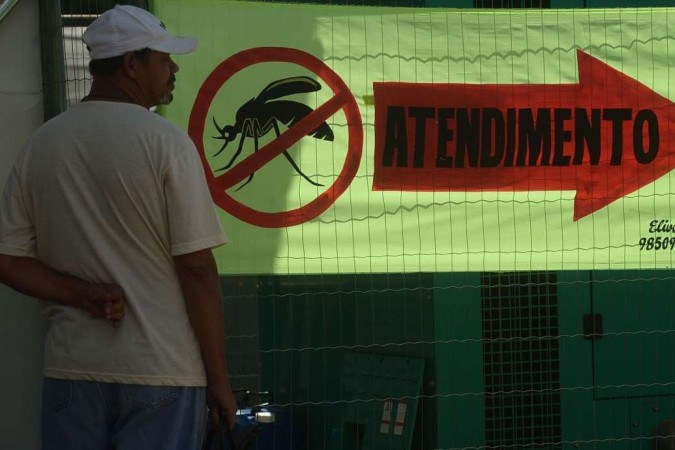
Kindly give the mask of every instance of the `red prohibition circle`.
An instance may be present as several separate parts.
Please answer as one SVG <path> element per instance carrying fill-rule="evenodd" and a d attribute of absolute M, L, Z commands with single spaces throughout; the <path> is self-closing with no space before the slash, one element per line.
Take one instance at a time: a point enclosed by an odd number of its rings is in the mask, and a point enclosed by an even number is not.
<path fill-rule="evenodd" d="M 259 47 L 242 51 L 221 62 L 209 75 L 200 88 L 189 118 L 188 132 L 195 144 L 200 155 L 211 194 L 216 204 L 224 210 L 241 220 L 253 225 L 269 228 L 288 227 L 306 222 L 326 211 L 349 186 L 356 175 L 362 155 L 363 135 L 361 116 L 355 99 L 342 79 L 319 59 L 308 53 L 293 48 L 277 47 Z M 321 78 L 334 94 L 332 98 L 283 133 L 274 141 L 266 145 L 217 178 L 213 173 L 206 157 L 203 139 L 207 115 L 214 98 L 223 85 L 237 73 L 250 66 L 267 62 L 279 62 L 292 63 L 306 68 Z M 226 193 L 227 189 L 259 168 L 316 127 L 313 123 L 329 117 L 341 109 L 346 117 L 349 136 L 347 154 L 343 168 L 332 185 L 315 199 L 305 205 L 293 210 L 278 212 L 265 212 L 256 210 L 239 202 Z"/>

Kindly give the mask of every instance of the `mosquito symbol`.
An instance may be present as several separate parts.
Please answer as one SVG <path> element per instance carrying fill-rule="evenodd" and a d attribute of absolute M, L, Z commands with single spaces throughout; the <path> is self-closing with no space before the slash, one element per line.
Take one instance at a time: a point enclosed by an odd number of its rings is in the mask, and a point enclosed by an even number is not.
<path fill-rule="evenodd" d="M 222 146 L 213 156 L 217 156 L 224 151 L 227 145 L 240 135 L 238 147 L 226 165 L 217 170 L 221 171 L 230 168 L 241 154 L 246 138 L 254 138 L 254 152 L 259 150 L 259 139 L 273 130 L 278 138 L 280 134 L 279 121 L 289 128 L 313 111 L 309 106 L 295 101 L 275 99 L 295 94 L 319 91 L 322 87 L 317 81 L 305 76 L 297 76 L 274 81 L 267 86 L 255 97 L 249 100 L 239 108 L 236 114 L 236 121 L 234 125 L 219 126 L 214 116 L 213 122 L 220 135 L 213 139 L 225 140 Z M 307 136 L 328 141 L 334 141 L 334 135 L 328 124 L 324 121 Z M 312 185 L 319 186 L 323 185 L 310 179 L 299 167 L 286 149 L 282 153 L 295 171 Z M 252 172 L 246 181 L 236 189 L 240 189 L 252 180 L 254 174 Z"/>

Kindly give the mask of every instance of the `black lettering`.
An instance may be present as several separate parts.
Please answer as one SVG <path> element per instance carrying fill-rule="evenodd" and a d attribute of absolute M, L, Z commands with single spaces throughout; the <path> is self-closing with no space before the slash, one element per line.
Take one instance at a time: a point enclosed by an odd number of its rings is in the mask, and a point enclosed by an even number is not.
<path fill-rule="evenodd" d="M 651 110 L 645 109 L 638 112 L 635 119 L 633 129 L 633 141 L 634 153 L 636 161 L 641 164 L 649 164 L 658 156 L 660 140 L 658 120 L 656 114 Z M 644 136 L 644 124 L 646 123 L 648 128 L 647 135 L 649 140 L 647 152 L 645 152 L 643 136 Z"/>
<path fill-rule="evenodd" d="M 518 140 L 519 142 L 517 161 L 517 166 L 525 166 L 526 159 L 529 153 L 529 166 L 535 166 L 539 164 L 544 167 L 549 165 L 551 149 L 551 118 L 549 109 L 539 108 L 537 112 L 536 126 L 534 119 L 532 109 L 523 109 L 519 111 L 519 123 L 520 123 Z"/>
<path fill-rule="evenodd" d="M 553 166 L 569 166 L 570 164 L 571 157 L 564 154 L 564 144 L 567 142 L 571 142 L 571 132 L 565 129 L 565 121 L 570 120 L 572 116 L 572 112 L 571 109 L 565 108 L 556 108 L 554 111 L 554 124 L 555 136 L 554 145 Z"/>
<path fill-rule="evenodd" d="M 413 167 L 420 168 L 424 166 L 424 154 L 426 142 L 426 120 L 435 116 L 435 112 L 434 108 L 424 107 L 410 107 L 408 111 L 409 116 L 415 118 L 415 142 L 413 162 Z"/>
<path fill-rule="evenodd" d="M 589 159 L 591 165 L 599 165 L 601 153 L 600 141 L 601 137 L 600 116 L 600 109 L 592 109 L 590 122 L 587 110 L 581 108 L 577 108 L 574 115 L 575 121 L 575 146 L 573 164 L 580 165 L 583 163 L 584 151 L 584 144 L 588 149 Z"/>
<path fill-rule="evenodd" d="M 457 133 L 457 144 L 455 162 L 455 167 L 460 168 L 464 167 L 465 154 L 467 154 L 470 167 L 478 167 L 479 147 L 480 121 L 480 109 L 474 108 L 471 109 L 471 116 L 469 117 L 469 110 L 465 109 L 457 109 L 456 129 Z"/>
<path fill-rule="evenodd" d="M 514 165 L 516 142 L 516 127 L 517 123 L 516 116 L 516 109 L 512 108 L 507 109 L 506 130 L 506 148 L 504 162 L 504 167 L 511 167 Z"/>
<path fill-rule="evenodd" d="M 412 167 L 419 168 L 424 167 L 429 121 L 435 119 L 437 136 L 436 167 L 442 168 L 535 166 L 557 166 L 582 165 L 587 154 L 591 167 L 601 164 L 603 120 L 611 123 L 610 165 L 620 165 L 623 159 L 624 143 L 624 123 L 632 120 L 632 110 L 628 108 L 584 109 L 557 108 L 521 109 L 508 108 L 505 112 L 497 108 L 451 108 L 407 107 L 397 106 L 387 107 L 382 166 Z M 640 164 L 649 164 L 657 158 L 660 148 L 660 133 L 658 117 L 653 110 L 644 109 L 637 112 L 633 122 L 633 150 L 636 161 Z M 414 144 L 412 162 L 408 161 L 408 122 L 411 118 L 414 129 Z M 573 155 L 565 154 L 568 143 L 574 144 Z M 452 140 L 456 142 L 454 155 L 451 146 Z"/>
<path fill-rule="evenodd" d="M 438 112 L 438 146 L 436 162 L 436 167 L 448 168 L 452 167 L 453 158 L 447 154 L 447 143 L 453 140 L 454 136 L 453 130 L 448 128 L 448 119 L 453 119 L 455 116 L 455 110 L 450 108 L 441 108 Z"/>
<path fill-rule="evenodd" d="M 483 110 L 481 143 L 482 143 L 481 154 L 481 167 L 497 167 L 503 158 L 505 145 L 505 126 L 504 117 L 499 109 L 493 108 L 486 108 Z M 494 135 L 494 146 L 492 145 Z M 491 152 L 494 147 L 494 153 Z"/>
<path fill-rule="evenodd" d="M 610 161 L 610 165 L 621 165 L 623 147 L 623 122 L 630 120 L 632 116 L 632 110 L 625 108 L 612 108 L 603 110 L 603 120 L 612 121 L 612 152 Z"/>
<path fill-rule="evenodd" d="M 650 222 L 650 226 L 649 231 L 651 233 L 655 233 L 655 228 L 658 222 L 656 221 L 658 220 L 653 220 Z"/>
<path fill-rule="evenodd" d="M 407 167 L 408 152 L 407 145 L 407 137 L 406 120 L 404 108 L 400 106 L 389 106 L 387 112 L 387 116 L 382 166 L 392 166 L 395 154 L 398 167 Z"/>

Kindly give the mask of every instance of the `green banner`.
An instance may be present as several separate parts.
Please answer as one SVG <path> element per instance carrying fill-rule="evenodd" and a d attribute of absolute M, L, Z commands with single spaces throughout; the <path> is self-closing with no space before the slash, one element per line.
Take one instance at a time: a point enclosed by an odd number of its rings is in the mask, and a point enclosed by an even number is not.
<path fill-rule="evenodd" d="M 675 73 L 668 68 L 675 55 L 672 31 L 675 8 L 562 10 L 470 10 L 349 7 L 195 0 L 190 2 L 156 0 L 152 8 L 174 34 L 197 36 L 201 42 L 195 54 L 175 57 L 180 66 L 174 103 L 160 112 L 189 132 L 202 156 L 214 200 L 231 242 L 215 252 L 222 274 L 269 274 L 549 270 L 671 268 L 675 239 L 671 169 L 674 165 L 675 111 L 669 99 L 675 95 Z"/>

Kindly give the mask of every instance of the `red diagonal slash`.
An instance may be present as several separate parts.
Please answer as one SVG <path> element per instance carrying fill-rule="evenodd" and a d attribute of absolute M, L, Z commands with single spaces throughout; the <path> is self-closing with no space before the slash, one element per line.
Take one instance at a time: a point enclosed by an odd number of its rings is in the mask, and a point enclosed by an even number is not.
<path fill-rule="evenodd" d="M 338 92 L 337 94 L 284 132 L 275 140 L 267 144 L 222 175 L 216 177 L 217 186 L 225 191 L 258 170 L 267 163 L 317 128 L 320 124 L 336 113 L 346 104 L 350 97 L 344 92 Z"/>

